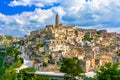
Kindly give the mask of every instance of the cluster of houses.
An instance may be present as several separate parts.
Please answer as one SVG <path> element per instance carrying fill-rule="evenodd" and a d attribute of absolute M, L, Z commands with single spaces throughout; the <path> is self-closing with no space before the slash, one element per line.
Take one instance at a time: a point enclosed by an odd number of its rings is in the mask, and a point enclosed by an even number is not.
<path fill-rule="evenodd" d="M 59 23 L 59 16 L 57 13 L 55 21 L 55 25 L 47 25 L 44 30 L 33 31 L 29 34 L 31 35 L 27 35 L 21 40 L 21 44 L 14 44 L 12 45 L 17 47 L 26 54 L 27 54 L 28 58 L 32 60 L 33 62 L 33 67 L 34 67 L 38 70 L 50 70 L 55 71 L 59 70 L 59 68 L 58 66 L 63 58 L 71 58 L 75 57 L 81 60 L 83 69 L 85 72 L 92 71 L 103 65 L 108 62 L 120 62 L 120 58 L 117 53 L 120 49 L 120 34 L 114 33 L 109 33 L 105 30 L 88 29 L 84 29 L 78 28 L 75 26 L 66 26 L 62 24 Z M 47 68 L 44 69 L 43 65 L 44 66 Z M 54 64 L 54 68 L 53 70 L 53 66 Z M 47 67 L 45 66 L 47 65 Z"/>

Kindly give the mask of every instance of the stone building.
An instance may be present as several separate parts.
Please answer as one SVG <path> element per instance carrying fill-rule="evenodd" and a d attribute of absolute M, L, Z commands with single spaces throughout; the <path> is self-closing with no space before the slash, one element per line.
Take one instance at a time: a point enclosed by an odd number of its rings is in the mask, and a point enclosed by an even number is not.
<path fill-rule="evenodd" d="M 50 53 L 57 52 L 61 51 L 62 54 L 66 54 L 67 52 L 70 48 L 70 44 L 75 45 L 77 43 L 82 42 L 82 39 L 84 35 L 81 31 L 77 30 L 78 29 L 74 26 L 64 26 L 64 25 L 59 23 L 59 16 L 57 13 L 55 20 L 55 25 L 47 25 L 45 29 L 45 31 L 51 33 L 52 34 L 50 38 L 47 40 L 47 44 L 48 46 L 47 47 L 49 48 L 46 48 L 46 51 Z"/>
<path fill-rule="evenodd" d="M 57 13 L 55 20 L 55 25 L 46 25 L 45 29 L 40 30 L 36 31 L 32 31 L 30 34 L 23 38 L 24 45 L 23 46 L 21 49 L 27 54 L 28 54 L 31 60 L 35 60 L 34 62 L 36 69 L 39 70 L 40 64 L 41 66 L 43 62 L 52 62 L 56 64 L 63 58 L 70 58 L 77 57 L 77 58 L 82 60 L 82 66 L 84 70 L 85 71 L 87 72 L 95 69 L 100 66 L 105 64 L 107 62 L 117 61 L 119 59 L 112 58 L 113 54 L 118 50 L 120 49 L 120 44 L 119 46 L 120 40 L 120 35 L 118 35 L 115 33 L 107 33 L 107 31 L 105 30 L 101 30 L 97 31 L 96 29 L 82 29 L 78 28 L 75 26 L 66 26 L 62 24 L 60 24 L 59 16 Z M 87 38 L 92 38 L 92 41 L 87 40 L 84 40 L 85 36 L 89 37 Z M 49 55 L 49 57 L 44 57 L 45 53 Z M 41 43 L 43 43 L 42 46 L 36 46 Z M 120 62 L 120 59 L 119 60 Z"/>

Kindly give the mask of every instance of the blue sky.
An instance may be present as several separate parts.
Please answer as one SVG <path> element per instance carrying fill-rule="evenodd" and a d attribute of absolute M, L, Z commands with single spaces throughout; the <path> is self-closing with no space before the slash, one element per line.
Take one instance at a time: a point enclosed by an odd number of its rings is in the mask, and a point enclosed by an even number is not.
<path fill-rule="evenodd" d="M 66 25 L 72 25 L 76 24 L 77 27 L 88 28 L 102 29 L 106 29 L 110 32 L 115 32 L 120 33 L 120 14 L 120 0 L 63 0 L 65 1 L 61 0 L 1 0 L 0 3 L 0 34 L 4 35 L 10 35 L 22 37 L 26 34 L 29 34 L 30 31 L 41 29 L 45 27 L 45 25 L 50 24 L 54 24 L 54 20 L 56 12 L 57 14 L 58 12 L 61 18 L 61 23 L 65 24 Z"/>
<path fill-rule="evenodd" d="M 9 15 L 19 14 L 25 11 L 34 11 L 35 10 L 35 6 L 29 6 L 31 7 L 25 6 L 18 6 L 12 7 L 7 5 L 13 0 L 2 0 L 0 3 L 0 11 L 2 14 Z"/>

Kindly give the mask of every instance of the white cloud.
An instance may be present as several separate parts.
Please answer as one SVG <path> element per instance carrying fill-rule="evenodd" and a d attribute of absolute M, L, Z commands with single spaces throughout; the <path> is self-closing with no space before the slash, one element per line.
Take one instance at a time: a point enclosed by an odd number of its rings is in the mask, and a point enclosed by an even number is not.
<path fill-rule="evenodd" d="M 51 25 L 53 24 L 54 25 L 55 12 L 57 12 L 57 10 L 60 10 L 61 13 L 59 14 L 63 15 L 64 13 L 64 12 L 61 7 L 56 7 L 46 10 L 42 10 L 38 8 L 36 8 L 34 12 L 23 12 L 23 13 L 10 16 L 5 16 L 7 15 L 0 14 L 0 18 L 3 20 L 0 21 L 0 25 L 2 25 L 2 29 L 0 26 L 0 33 L 5 34 L 12 35 L 23 36 L 23 34 L 28 34 L 30 31 L 38 29 L 41 29 L 46 26 L 45 25 L 49 24 L 48 25 L 50 24 Z"/>
<path fill-rule="evenodd" d="M 61 2 L 61 5 L 63 8 L 67 13 L 67 15 L 64 16 L 64 18 L 65 22 L 66 20 L 69 24 L 70 20 L 72 25 L 72 22 L 78 25 L 85 24 L 94 24 L 92 25 L 101 24 L 105 25 L 104 24 L 106 25 L 107 23 L 109 28 L 110 23 L 111 25 L 114 24 L 114 26 L 118 26 L 117 25 L 116 23 L 120 22 L 120 18 L 116 18 L 119 17 L 120 12 L 119 8 L 120 10 L 120 5 L 118 5 L 120 2 L 119 0 L 91 0 L 87 2 L 84 1 L 86 0 L 64 0 L 64 2 Z M 69 5 L 68 3 L 69 1 Z M 66 19 L 65 17 L 66 16 Z"/>
<path fill-rule="evenodd" d="M 52 5 L 56 2 L 58 1 L 56 0 L 16 0 L 12 1 L 9 5 L 10 6 L 21 6 L 19 5 L 24 6 L 30 6 L 34 5 L 38 7 L 44 7 L 46 5 Z"/>
<path fill-rule="evenodd" d="M 91 28 L 106 29 L 113 32 L 116 31 L 116 32 L 120 32 L 120 20 L 119 16 L 120 12 L 120 1 L 118 0 L 90 0 L 86 2 L 86 0 L 49 0 L 13 0 L 9 5 L 14 7 L 15 6 L 20 6 L 18 5 L 27 6 L 31 6 L 33 5 L 37 7 L 44 7 L 47 5 L 52 5 L 55 3 L 59 3 L 60 5 L 56 7 L 53 7 L 49 9 L 45 10 L 39 9 L 41 8 L 36 8 L 35 11 L 31 12 L 24 12 L 20 14 L 9 16 L 5 16 L 7 15 L 0 14 L 0 25 L 2 25 L 2 29 L 0 26 L 0 31 L 4 32 L 2 31 L 4 30 L 6 34 L 11 34 L 11 32 L 12 32 L 17 35 L 20 36 L 29 32 L 32 30 L 39 29 L 45 27 L 45 25 L 50 24 L 54 24 L 55 13 L 59 12 L 58 13 L 60 14 L 62 23 L 70 25 L 72 25 L 76 24 L 77 26 L 81 26 L 87 28 Z M 23 33 L 24 34 L 18 34 L 16 33 L 15 30 L 19 32 L 18 33 Z"/>

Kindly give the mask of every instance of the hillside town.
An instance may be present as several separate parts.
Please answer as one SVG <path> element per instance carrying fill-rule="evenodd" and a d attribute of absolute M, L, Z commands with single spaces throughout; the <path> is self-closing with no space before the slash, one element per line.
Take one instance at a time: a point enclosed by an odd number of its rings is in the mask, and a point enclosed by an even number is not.
<path fill-rule="evenodd" d="M 120 17 L 120 0 L 1 0 L 0 3 L 0 80 L 120 80 Z"/>
<path fill-rule="evenodd" d="M 55 25 L 45 25 L 47 26 L 43 29 L 30 32 L 30 35 L 27 35 L 17 43 L 13 43 L 12 46 L 14 46 L 18 48 L 27 55 L 27 58 L 31 60 L 33 62 L 33 66 L 36 70 L 41 71 L 48 71 L 59 72 L 60 67 L 58 66 L 61 64 L 61 60 L 64 58 L 72 58 L 74 57 L 80 59 L 82 62 L 82 67 L 85 72 L 93 71 L 95 70 L 106 63 L 111 62 L 120 62 L 120 34 L 118 34 L 114 32 L 108 32 L 105 30 L 89 29 L 85 29 L 79 28 L 74 25 L 75 26 L 66 26 L 60 23 L 59 15 L 57 13 L 55 20 Z"/>

